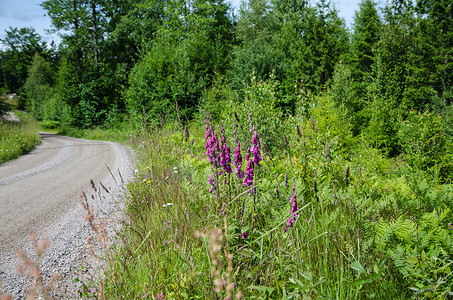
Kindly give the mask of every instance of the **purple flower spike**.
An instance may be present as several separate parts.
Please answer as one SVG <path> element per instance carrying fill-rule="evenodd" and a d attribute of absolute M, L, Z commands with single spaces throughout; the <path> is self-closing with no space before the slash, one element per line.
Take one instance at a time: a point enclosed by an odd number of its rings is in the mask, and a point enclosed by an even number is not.
<path fill-rule="evenodd" d="M 236 174 L 239 179 L 245 178 L 244 177 L 244 175 L 242 171 L 241 172 L 242 162 L 242 157 L 240 147 L 240 143 L 237 139 L 236 144 L 237 142 L 236 148 L 234 152 L 234 156 L 235 160 L 234 159 L 233 165 L 236 166 L 235 171 Z"/>
<path fill-rule="evenodd" d="M 215 181 L 213 179 L 213 174 L 211 174 L 209 180 L 210 181 L 208 181 L 211 186 L 209 191 L 211 194 L 214 190 L 215 185 Z"/>
<path fill-rule="evenodd" d="M 224 140 L 224 137 L 222 137 L 222 151 L 220 165 L 222 166 L 223 170 L 227 172 L 228 174 L 232 173 L 231 165 L 230 151 L 230 147 L 227 146 Z"/>
<path fill-rule="evenodd" d="M 290 227 L 292 228 L 295 221 L 296 221 L 296 217 L 298 217 L 298 214 L 295 212 L 297 212 L 299 208 L 298 207 L 296 194 L 294 186 L 293 187 L 294 194 L 292 197 L 290 201 L 292 203 L 291 214 L 291 215 L 286 226 L 285 227 L 285 233 L 288 229 L 288 227 Z"/>
<path fill-rule="evenodd" d="M 254 158 L 254 161 L 255 165 L 259 166 L 260 160 L 261 162 L 262 158 L 260 151 L 260 144 L 257 133 L 255 130 L 253 137 L 252 138 L 252 144 L 251 151 Z"/>
<path fill-rule="evenodd" d="M 219 124 L 219 125 L 221 137 L 221 150 L 222 150 L 219 162 L 221 167 L 222 167 L 223 171 L 220 171 L 219 175 L 222 175 L 224 170 L 227 174 L 233 173 L 232 172 L 231 166 L 230 147 L 227 145 L 225 135 L 225 131 L 222 125 L 222 123 Z M 217 146 L 218 148 L 218 143 Z"/>
<path fill-rule="evenodd" d="M 247 167 L 244 173 L 245 173 L 245 178 L 243 182 L 243 185 L 246 186 L 252 186 L 253 184 L 254 171 L 253 166 L 253 162 L 250 158 L 247 163 Z M 248 156 L 247 154 L 246 159 Z"/>

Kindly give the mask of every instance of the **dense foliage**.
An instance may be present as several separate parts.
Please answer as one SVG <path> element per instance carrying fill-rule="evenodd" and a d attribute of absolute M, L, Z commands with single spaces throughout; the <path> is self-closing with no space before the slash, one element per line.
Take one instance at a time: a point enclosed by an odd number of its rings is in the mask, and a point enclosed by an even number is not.
<path fill-rule="evenodd" d="M 316 297 L 351 299 L 368 298 L 392 299 L 414 297 L 446 298 L 452 295 L 452 249 L 453 107 L 453 16 L 451 0 L 391 0 L 381 7 L 373 0 L 362 0 L 350 31 L 330 0 L 243 0 L 237 16 L 225 0 L 128 0 L 114 1 L 46 0 L 41 4 L 51 19 L 54 30 L 63 32 L 60 47 L 48 47 L 31 28 L 11 28 L 3 41 L 1 89 L 21 94 L 22 106 L 48 125 L 90 128 L 97 126 L 140 129 L 146 151 L 140 180 L 130 185 L 129 227 L 123 252 L 116 253 L 113 273 L 104 292 L 113 297 L 130 297 L 213 298 L 223 288 L 211 279 L 212 260 L 221 259 L 226 267 L 230 259 L 236 269 L 216 270 L 217 279 L 234 280 L 247 299 Z M 243 160 L 240 179 L 225 166 L 231 162 L 237 168 L 239 151 Z M 219 243 L 224 251 L 207 254 L 211 243 Z M 201 120 L 205 120 L 207 142 L 203 140 Z M 177 121 L 173 132 L 163 125 Z M 223 232 L 207 230 L 217 226 Z"/>

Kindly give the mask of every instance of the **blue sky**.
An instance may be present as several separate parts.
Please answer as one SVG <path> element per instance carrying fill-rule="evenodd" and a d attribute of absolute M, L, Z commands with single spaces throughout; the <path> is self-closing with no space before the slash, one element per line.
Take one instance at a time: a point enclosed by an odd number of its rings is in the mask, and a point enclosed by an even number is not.
<path fill-rule="evenodd" d="M 57 42 L 60 40 L 56 34 L 52 35 L 48 34 L 45 30 L 50 28 L 50 18 L 45 16 L 45 12 L 39 5 L 43 0 L 0 0 L 0 38 L 4 38 L 6 29 L 10 26 L 15 27 L 33 27 L 42 37 L 44 41 L 49 42 L 53 40 Z M 354 11 L 358 9 L 359 0 L 332 0 L 339 12 L 340 17 L 344 18 L 349 27 L 353 21 Z M 232 0 L 234 6 L 239 7 L 240 0 Z M 316 1 L 311 0 L 311 3 L 315 3 Z"/>

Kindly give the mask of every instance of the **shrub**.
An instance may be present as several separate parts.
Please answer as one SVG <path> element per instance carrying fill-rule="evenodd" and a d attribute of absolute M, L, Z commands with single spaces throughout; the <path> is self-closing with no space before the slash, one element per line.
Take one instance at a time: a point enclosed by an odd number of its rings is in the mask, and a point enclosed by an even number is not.
<path fill-rule="evenodd" d="M 398 133 L 399 140 L 404 154 L 404 157 L 412 167 L 425 171 L 430 170 L 434 167 L 438 168 L 442 177 L 447 178 L 451 175 L 453 170 L 451 160 L 452 160 L 451 145 L 445 133 L 443 126 L 442 118 L 429 112 L 420 114 L 412 110 L 407 119 L 401 123 L 400 129 Z"/>

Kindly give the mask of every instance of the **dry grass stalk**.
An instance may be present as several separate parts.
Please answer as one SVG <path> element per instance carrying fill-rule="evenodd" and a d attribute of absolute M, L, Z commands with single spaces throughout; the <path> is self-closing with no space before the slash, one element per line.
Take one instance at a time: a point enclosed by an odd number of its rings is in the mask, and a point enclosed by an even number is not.
<path fill-rule="evenodd" d="M 20 263 L 17 269 L 19 274 L 23 275 L 34 280 L 34 284 L 28 288 L 28 299 L 43 299 L 50 298 L 50 293 L 54 288 L 54 284 L 60 279 L 60 275 L 57 274 L 52 276 L 51 280 L 45 285 L 44 280 L 39 268 L 41 264 L 42 257 L 45 251 L 49 245 L 49 239 L 47 238 L 38 241 L 37 234 L 33 233 L 30 237 L 31 241 L 35 248 L 36 257 L 35 261 L 28 257 L 24 251 L 20 249 L 17 253 L 20 261 Z M 7 296 L 3 299 L 8 299 Z"/>
<path fill-rule="evenodd" d="M 233 255 L 224 251 L 228 262 L 228 266 L 223 279 L 222 276 L 223 264 L 219 258 L 219 254 L 221 253 L 224 237 L 220 228 L 215 228 L 208 231 L 207 235 L 198 231 L 195 232 L 195 236 L 209 239 L 208 240 L 208 250 L 211 263 L 211 274 L 215 287 L 214 289 L 218 297 L 221 299 L 223 294 L 225 294 L 225 300 L 232 300 L 233 298 L 235 285 L 232 280 L 237 275 L 239 268 L 233 275 Z M 235 296 L 235 299 L 243 299 L 243 293 L 238 289 Z M 226 218 L 225 220 L 225 228 L 227 228 Z"/>
<path fill-rule="evenodd" d="M 97 237 L 99 243 L 98 246 L 101 251 L 95 251 L 95 245 L 91 241 L 90 237 L 86 238 L 87 249 L 91 256 L 96 260 L 98 265 L 101 261 L 101 255 L 106 253 L 107 246 L 108 240 L 108 236 L 105 228 L 104 221 L 99 217 L 96 223 L 95 216 L 93 208 L 88 204 L 88 198 L 83 191 L 80 196 L 80 201 L 84 209 L 86 214 L 84 218 L 88 223 L 90 227 L 94 233 Z M 104 299 L 104 279 L 100 279 L 98 288 L 97 295 L 98 299 Z M 99 197 L 100 201 L 103 197 L 101 193 L 101 189 L 97 188 L 92 179 L 90 182 L 95 193 Z M 108 253 L 110 261 L 113 266 L 113 260 L 112 253 Z M 101 187 L 107 192 L 109 191 L 101 183 Z M 95 200 L 94 196 L 90 197 Z"/>

